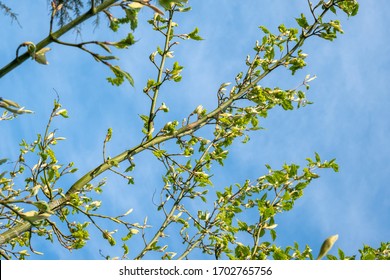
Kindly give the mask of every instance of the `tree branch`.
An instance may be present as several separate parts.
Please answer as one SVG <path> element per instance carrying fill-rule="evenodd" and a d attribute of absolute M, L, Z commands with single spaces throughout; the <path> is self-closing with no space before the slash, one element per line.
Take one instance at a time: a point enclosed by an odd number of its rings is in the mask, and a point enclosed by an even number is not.
<path fill-rule="evenodd" d="M 209 123 L 209 121 L 218 118 L 219 114 L 223 112 L 237 100 L 244 96 L 261 80 L 286 61 L 301 47 L 303 43 L 318 26 L 320 22 L 316 21 L 305 33 L 302 33 L 299 39 L 296 43 L 282 58 L 271 65 L 254 79 L 242 84 L 238 89 L 236 93 L 234 93 L 226 100 L 220 103 L 214 110 L 195 121 L 184 126 L 173 132 L 156 136 L 134 147 L 119 154 L 108 161 L 106 161 L 87 173 L 72 185 L 63 197 L 49 203 L 49 210 L 53 211 L 64 206 L 70 199 L 72 194 L 79 192 L 87 184 L 96 177 L 113 167 L 114 163 L 119 163 L 149 148 L 169 140 L 191 134 Z M 76 19 L 53 34 L 53 37 L 48 37 L 42 41 L 37 46 L 37 50 L 52 42 L 53 38 L 57 38 L 65 33 L 78 24 L 95 15 L 90 11 Z M 24 222 L 0 234 L 0 245 L 8 242 L 31 228 L 32 224 L 28 222 Z M 16 59 L 4 68 L 0 70 L 0 77 L 4 75 L 19 65 L 30 56 L 26 53 L 18 59 Z M 97 14 L 119 0 L 108 0 L 96 8 Z M 36 222 L 49 218 L 38 217 L 41 213 L 37 213 Z M 328 7 L 322 12 L 321 17 L 330 9 Z M 176 209 L 174 206 L 172 210 Z"/>
<path fill-rule="evenodd" d="M 65 25 L 55 32 L 49 35 L 44 39 L 37 44 L 36 45 L 36 51 L 38 51 L 51 43 L 78 25 L 99 13 L 103 11 L 109 7 L 113 4 L 122 0 L 108 0 L 93 9 L 91 9 L 82 15 Z M 30 56 L 27 51 L 24 54 L 16 58 L 7 65 L 0 69 L 0 78 L 4 76 L 20 65 L 27 60 Z"/>

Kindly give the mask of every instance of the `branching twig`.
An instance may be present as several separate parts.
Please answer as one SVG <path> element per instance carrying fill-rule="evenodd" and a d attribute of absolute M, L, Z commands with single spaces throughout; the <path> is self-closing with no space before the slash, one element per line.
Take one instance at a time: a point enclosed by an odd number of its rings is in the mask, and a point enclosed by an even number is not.
<path fill-rule="evenodd" d="M 56 39 L 60 38 L 60 37 L 80 24 L 85 21 L 108 8 L 113 4 L 122 0 L 108 0 L 101 2 L 103 3 L 96 7 L 95 12 L 89 11 L 81 15 L 62 27 L 58 30 L 50 34 L 44 39 L 37 44 L 36 45 L 36 51 L 38 51 L 45 47 L 51 43 Z M 4 67 L 0 69 L 0 78 L 7 74 L 27 60 L 31 55 L 27 52 L 22 55 L 16 58 Z"/>

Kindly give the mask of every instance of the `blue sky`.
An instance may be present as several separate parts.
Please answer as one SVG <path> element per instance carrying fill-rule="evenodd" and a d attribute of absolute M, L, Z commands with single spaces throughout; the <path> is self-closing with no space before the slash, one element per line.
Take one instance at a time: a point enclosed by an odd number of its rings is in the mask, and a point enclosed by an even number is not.
<path fill-rule="evenodd" d="M 339 239 L 334 247 L 343 249 L 347 255 L 357 254 L 357 250 L 366 244 L 377 248 L 381 241 L 389 241 L 390 225 L 390 191 L 388 185 L 390 150 L 388 143 L 390 135 L 389 54 L 389 31 L 385 12 L 390 6 L 389 1 L 361 1 L 359 15 L 349 19 L 340 15 L 344 33 L 334 43 L 314 38 L 303 47 L 304 52 L 309 54 L 307 67 L 291 76 L 284 70 L 273 73 L 260 85 L 285 88 L 298 86 L 307 74 L 317 75 L 308 93 L 309 99 L 315 103 L 302 109 L 286 112 L 275 108 L 260 125 L 267 129 L 251 135 L 249 144 L 234 146 L 224 169 L 217 168 L 213 176 L 215 187 L 223 187 L 236 182 L 242 183 L 248 178 L 253 180 L 266 172 L 265 163 L 277 168 L 287 163 L 305 164 L 305 157 L 312 157 L 316 151 L 325 159 L 336 158 L 340 166 L 340 172 L 320 171 L 321 178 L 312 182 L 292 211 L 277 216 L 278 230 L 277 244 L 281 246 L 291 245 L 295 240 L 303 247 L 308 244 L 316 255 L 323 239 L 338 232 Z M 120 65 L 131 73 L 135 80 L 134 89 L 128 85 L 113 87 L 104 80 L 110 72 L 86 54 L 58 45 L 51 45 L 52 50 L 47 54 L 50 64 L 46 66 L 28 61 L 0 80 L 0 96 L 15 101 L 34 111 L 34 115 L 24 115 L 10 122 L 0 122 L 0 158 L 17 158 L 19 149 L 18 144 L 21 138 L 32 141 L 37 133 L 43 133 L 55 96 L 54 89 L 59 93 L 61 104 L 69 110 L 70 119 L 55 122 L 53 128 L 58 128 L 58 135 L 68 138 L 58 146 L 58 157 L 64 162 L 74 161 L 80 171 L 63 181 L 64 188 L 101 161 L 102 142 L 108 127 L 113 127 L 113 140 L 108 150 L 113 155 L 135 145 L 142 137 L 139 132 L 142 126 L 137 114 L 146 114 L 148 101 L 141 92 L 147 79 L 156 75 L 147 57 L 161 42 L 145 22 L 153 13 L 145 8 L 140 14 L 139 28 L 134 32 L 138 43 L 121 54 Z M 280 23 L 290 26 L 301 12 L 306 10 L 306 1 L 250 1 L 243 3 L 236 1 L 191 1 L 192 11 L 176 19 L 180 30 L 187 33 L 197 26 L 204 41 L 198 42 L 183 41 L 175 50 L 175 59 L 185 66 L 182 83 L 163 92 L 164 100 L 171 110 L 167 118 L 183 118 L 200 104 L 209 109 L 215 106 L 215 94 L 221 83 L 233 81 L 236 74 L 243 70 L 246 55 L 250 54 L 256 40 L 263 36 L 257 26 L 264 25 L 274 32 Z M 134 207 L 133 218 L 141 221 L 149 212 L 153 191 L 161 185 L 161 174 L 155 171 L 162 167 L 149 155 L 139 155 L 135 172 L 136 186 L 130 187 L 120 178 L 110 176 L 110 182 L 104 192 L 103 209 L 119 214 Z M 38 42 L 48 34 L 49 9 L 44 4 L 39 5 L 23 0 L 16 5 L 11 1 L 6 1 L 19 15 L 20 26 L 1 16 L 0 68 L 14 58 L 17 46 L 24 41 Z M 92 237 L 85 249 L 71 253 L 47 242 L 37 242 L 35 249 L 46 253 L 42 256 L 32 258 L 75 259 L 99 259 L 98 250 L 110 255 L 120 255 L 120 248 L 113 249 L 105 245 L 100 236 Z M 120 36 L 102 28 L 94 31 L 90 22 L 83 25 L 83 40 L 115 40 Z M 74 42 L 77 34 L 69 33 L 61 39 Z M 124 34 L 128 31 L 123 28 L 119 33 Z M 334 248 L 331 253 L 338 254 Z M 153 213 L 148 219 L 153 220 Z"/>

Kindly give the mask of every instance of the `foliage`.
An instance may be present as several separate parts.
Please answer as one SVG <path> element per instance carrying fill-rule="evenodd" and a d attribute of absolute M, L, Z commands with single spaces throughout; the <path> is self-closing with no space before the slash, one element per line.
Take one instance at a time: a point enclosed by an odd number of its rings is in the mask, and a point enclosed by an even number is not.
<path fill-rule="evenodd" d="M 277 168 L 266 165 L 268 173 L 257 178 L 235 183 L 211 194 L 213 166 L 223 166 L 231 147 L 240 139 L 246 144 L 250 134 L 261 129 L 259 123 L 275 106 L 290 111 L 310 104 L 305 93 L 315 76 L 308 75 L 298 88 L 288 89 L 263 87 L 258 83 L 276 69 L 284 67 L 293 75 L 307 64 L 302 47 L 308 38 L 317 37 L 332 41 L 343 31 L 338 20 L 324 20 L 328 12 L 342 11 L 353 17 L 358 11 L 358 2 L 350 0 L 319 1 L 315 4 L 309 2 L 310 16 L 301 15 L 296 18 L 297 27 L 287 27 L 281 24 L 275 34 L 262 25 L 263 38 L 255 43 L 253 54 L 245 59 L 246 69 L 238 73 L 233 83 L 223 82 L 216 93 L 217 104 L 213 110 L 208 111 L 200 104 L 182 120 L 172 120 L 159 127 L 155 121 L 170 110 L 165 102 L 161 102 L 164 86 L 170 82 L 180 83 L 184 66 L 174 59 L 173 51 L 182 40 L 203 40 L 197 27 L 187 33 L 177 33 L 176 15 L 190 11 L 189 0 L 159 1 L 159 6 L 154 6 L 148 0 L 130 1 L 117 0 L 95 1 L 52 1 L 50 29 L 48 37 L 37 43 L 25 42 L 16 50 L 26 47 L 28 50 L 0 70 L 0 77 L 9 73 L 30 57 L 39 63 L 46 64 L 47 45 L 51 43 L 79 49 L 107 67 L 115 75 L 106 79 L 118 87 L 125 81 L 134 84 L 131 74 L 110 62 L 116 59 L 111 49 L 125 50 L 136 42 L 131 32 L 118 42 L 86 41 L 76 44 L 60 40 L 61 36 L 93 16 L 105 15 L 111 30 L 116 33 L 123 25 L 128 25 L 133 32 L 138 26 L 137 12 L 144 8 L 155 13 L 148 23 L 158 36 L 164 37 L 164 45 L 156 48 L 149 58 L 158 78 L 149 78 L 142 92 L 150 102 L 147 114 L 139 116 L 143 124 L 143 137 L 137 145 L 114 156 L 108 156 L 106 150 L 114 132 L 108 128 L 103 147 L 103 162 L 91 168 L 90 172 L 82 175 L 69 187 L 64 188 L 60 181 L 68 175 L 78 173 L 72 162 L 64 163 L 58 160 L 56 154 L 62 141 L 67 140 L 50 127 L 59 118 L 67 118 L 68 114 L 56 98 L 46 128 L 31 144 L 21 140 L 19 158 L 13 161 L 2 159 L 0 165 L 5 171 L 0 172 L 1 217 L 0 252 L 3 258 L 27 258 L 30 253 L 41 254 L 33 249 L 32 236 L 38 236 L 52 242 L 55 238 L 67 250 L 82 249 L 91 237 L 89 228 L 94 226 L 111 246 L 121 246 L 123 250 L 122 258 L 140 259 L 154 251 L 163 259 L 186 259 L 195 249 L 218 258 L 241 259 L 313 259 L 310 247 L 300 248 L 298 244 L 281 248 L 276 245 L 277 231 L 276 215 L 292 210 L 297 199 L 301 198 L 311 181 L 319 177 L 317 172 L 323 169 L 339 170 L 335 160 L 322 160 L 316 152 L 303 168 L 293 163 Z M 95 198 L 103 193 L 107 181 L 99 177 L 108 170 L 126 179 L 129 184 L 135 184 L 131 173 L 136 167 L 134 155 L 150 152 L 164 166 L 163 183 L 155 210 L 164 216 L 160 224 L 149 225 L 146 218 L 141 222 L 130 222 L 132 209 L 117 216 L 103 214 L 100 210 L 102 201 Z M 23 112 L 30 112 L 14 101 L 1 98 L 0 106 L 6 110 L 1 120 L 10 120 Z M 365 246 L 360 252 L 362 259 L 389 259 L 387 243 L 376 249 Z M 175 228 L 183 245 L 180 252 L 168 251 L 167 240 L 167 228 Z M 119 229 L 111 230 L 101 227 L 101 219 L 113 222 Z M 145 244 L 139 252 L 130 252 L 129 246 L 140 240 Z M 339 250 L 339 259 L 352 259 L 356 257 L 347 257 Z M 191 206 L 191 200 L 200 206 L 195 211 Z M 60 28 L 54 32 L 54 21 Z M 96 45 L 104 54 L 94 51 Z M 176 145 L 162 146 L 171 141 Z M 128 164 L 127 168 L 121 169 L 121 164 Z M 10 162 L 14 168 L 6 170 Z M 0 1 L 0 9 L 6 7 Z M 249 212 L 254 219 L 248 219 Z"/>

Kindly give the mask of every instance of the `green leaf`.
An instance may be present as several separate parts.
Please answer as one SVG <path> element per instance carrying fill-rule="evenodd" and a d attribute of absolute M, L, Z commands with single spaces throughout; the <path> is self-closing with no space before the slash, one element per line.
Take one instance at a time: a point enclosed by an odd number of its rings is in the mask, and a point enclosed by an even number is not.
<path fill-rule="evenodd" d="M 138 22 L 137 16 L 138 14 L 138 10 L 136 9 L 125 9 L 126 17 L 130 23 L 130 27 L 133 31 L 137 28 Z"/>
<path fill-rule="evenodd" d="M 166 153 L 166 151 L 164 150 L 156 149 L 158 150 L 153 150 L 152 154 L 153 153 L 157 158 L 162 158 Z"/>
<path fill-rule="evenodd" d="M 248 226 L 246 222 L 238 220 L 238 224 L 239 230 L 243 231 L 247 231 L 249 227 Z"/>
<path fill-rule="evenodd" d="M 245 258 L 251 254 L 249 246 L 245 246 L 241 244 L 239 244 L 235 249 L 235 256 L 239 259 L 247 259 Z"/>
<path fill-rule="evenodd" d="M 115 18 L 110 20 L 110 24 L 109 27 L 112 31 L 117 32 L 119 28 L 119 23 L 118 19 Z"/>
<path fill-rule="evenodd" d="M 338 3 L 338 6 L 349 16 L 354 16 L 358 13 L 359 7 L 359 3 L 355 0 L 343 0 L 345 1 L 340 1 L 340 3 Z"/>
<path fill-rule="evenodd" d="M 113 85 L 119 86 L 120 85 L 124 82 L 125 79 L 129 82 L 131 86 L 134 86 L 134 81 L 130 74 L 128 72 L 124 71 L 118 66 L 110 66 L 111 71 L 114 73 L 115 77 L 115 78 L 108 77 L 107 80 Z"/>
<path fill-rule="evenodd" d="M 188 0 L 158 0 L 160 6 L 161 6 L 167 10 L 169 10 L 171 9 L 173 4 L 179 5 L 180 6 L 184 6 L 182 5 L 188 2 Z"/>
<path fill-rule="evenodd" d="M 284 110 L 293 110 L 294 108 L 294 106 L 293 106 L 291 101 L 289 100 L 283 100 L 282 104 L 281 105 Z"/>
<path fill-rule="evenodd" d="M 262 33 L 269 34 L 270 34 L 270 31 L 264 26 L 259 26 L 259 28 L 264 32 Z"/>
<path fill-rule="evenodd" d="M 127 255 L 129 253 L 129 249 L 127 245 L 124 243 L 122 246 L 122 247 L 124 250 L 124 255 Z"/>
<path fill-rule="evenodd" d="M 338 238 L 338 234 L 328 237 L 325 241 L 324 241 L 320 249 L 320 251 L 318 255 L 317 260 L 319 260 L 323 258 L 331 249 Z"/>
<path fill-rule="evenodd" d="M 315 154 L 315 159 L 317 163 L 321 162 L 321 160 L 319 155 L 316 151 Z"/>
<path fill-rule="evenodd" d="M 171 78 L 176 82 L 179 82 L 181 79 L 182 78 L 180 74 L 181 74 L 182 70 L 184 67 L 179 65 L 179 63 L 178 62 L 174 62 L 173 67 L 173 68 L 170 73 Z"/>
<path fill-rule="evenodd" d="M 145 124 L 147 124 L 149 121 L 149 116 L 145 115 L 141 115 L 139 116 L 144 123 Z"/>
<path fill-rule="evenodd" d="M 103 61 L 112 60 L 118 60 L 118 57 L 114 56 L 106 56 L 98 55 L 95 57 L 99 60 L 105 60 Z"/>
<path fill-rule="evenodd" d="M 276 231 L 273 229 L 271 229 L 270 232 L 272 240 L 275 241 L 276 237 L 277 237 Z"/>
<path fill-rule="evenodd" d="M 109 244 L 112 246 L 114 246 L 116 243 L 115 239 L 112 237 L 111 233 L 110 233 L 106 230 L 105 230 L 102 235 L 103 235 L 103 238 L 108 240 Z"/>
<path fill-rule="evenodd" d="M 138 13 L 138 9 L 124 8 L 123 9 L 125 10 L 126 16 L 122 18 L 117 18 L 111 17 L 110 20 L 110 26 L 109 24 L 110 29 L 116 32 L 119 30 L 120 25 L 126 24 L 130 23 L 130 27 L 133 32 L 136 28 L 138 24 L 138 20 L 137 17 Z"/>
<path fill-rule="evenodd" d="M 64 118 L 69 118 L 68 113 L 66 109 L 62 109 L 58 110 L 55 114 L 56 116 L 60 116 L 59 115 L 63 117 Z"/>
<path fill-rule="evenodd" d="M 309 25 L 305 16 L 302 12 L 301 15 L 301 16 L 302 17 L 298 18 L 295 19 L 299 26 L 305 29 L 309 26 Z"/>
<path fill-rule="evenodd" d="M 344 260 L 345 259 L 345 255 L 343 251 L 340 249 L 338 249 L 339 258 L 340 260 Z"/>
<path fill-rule="evenodd" d="M 134 39 L 134 35 L 132 33 L 128 33 L 127 37 L 123 39 L 118 42 L 114 43 L 112 43 L 112 45 L 119 49 L 125 49 L 134 44 L 137 41 Z"/>
<path fill-rule="evenodd" d="M 199 30 L 197 29 L 199 28 L 195 28 L 192 32 L 188 34 L 188 38 L 190 39 L 200 41 L 198 40 L 203 40 L 203 38 L 198 35 Z"/>
<path fill-rule="evenodd" d="M 339 167 L 337 163 L 333 163 L 329 166 L 336 172 L 340 171 L 339 170 Z"/>

